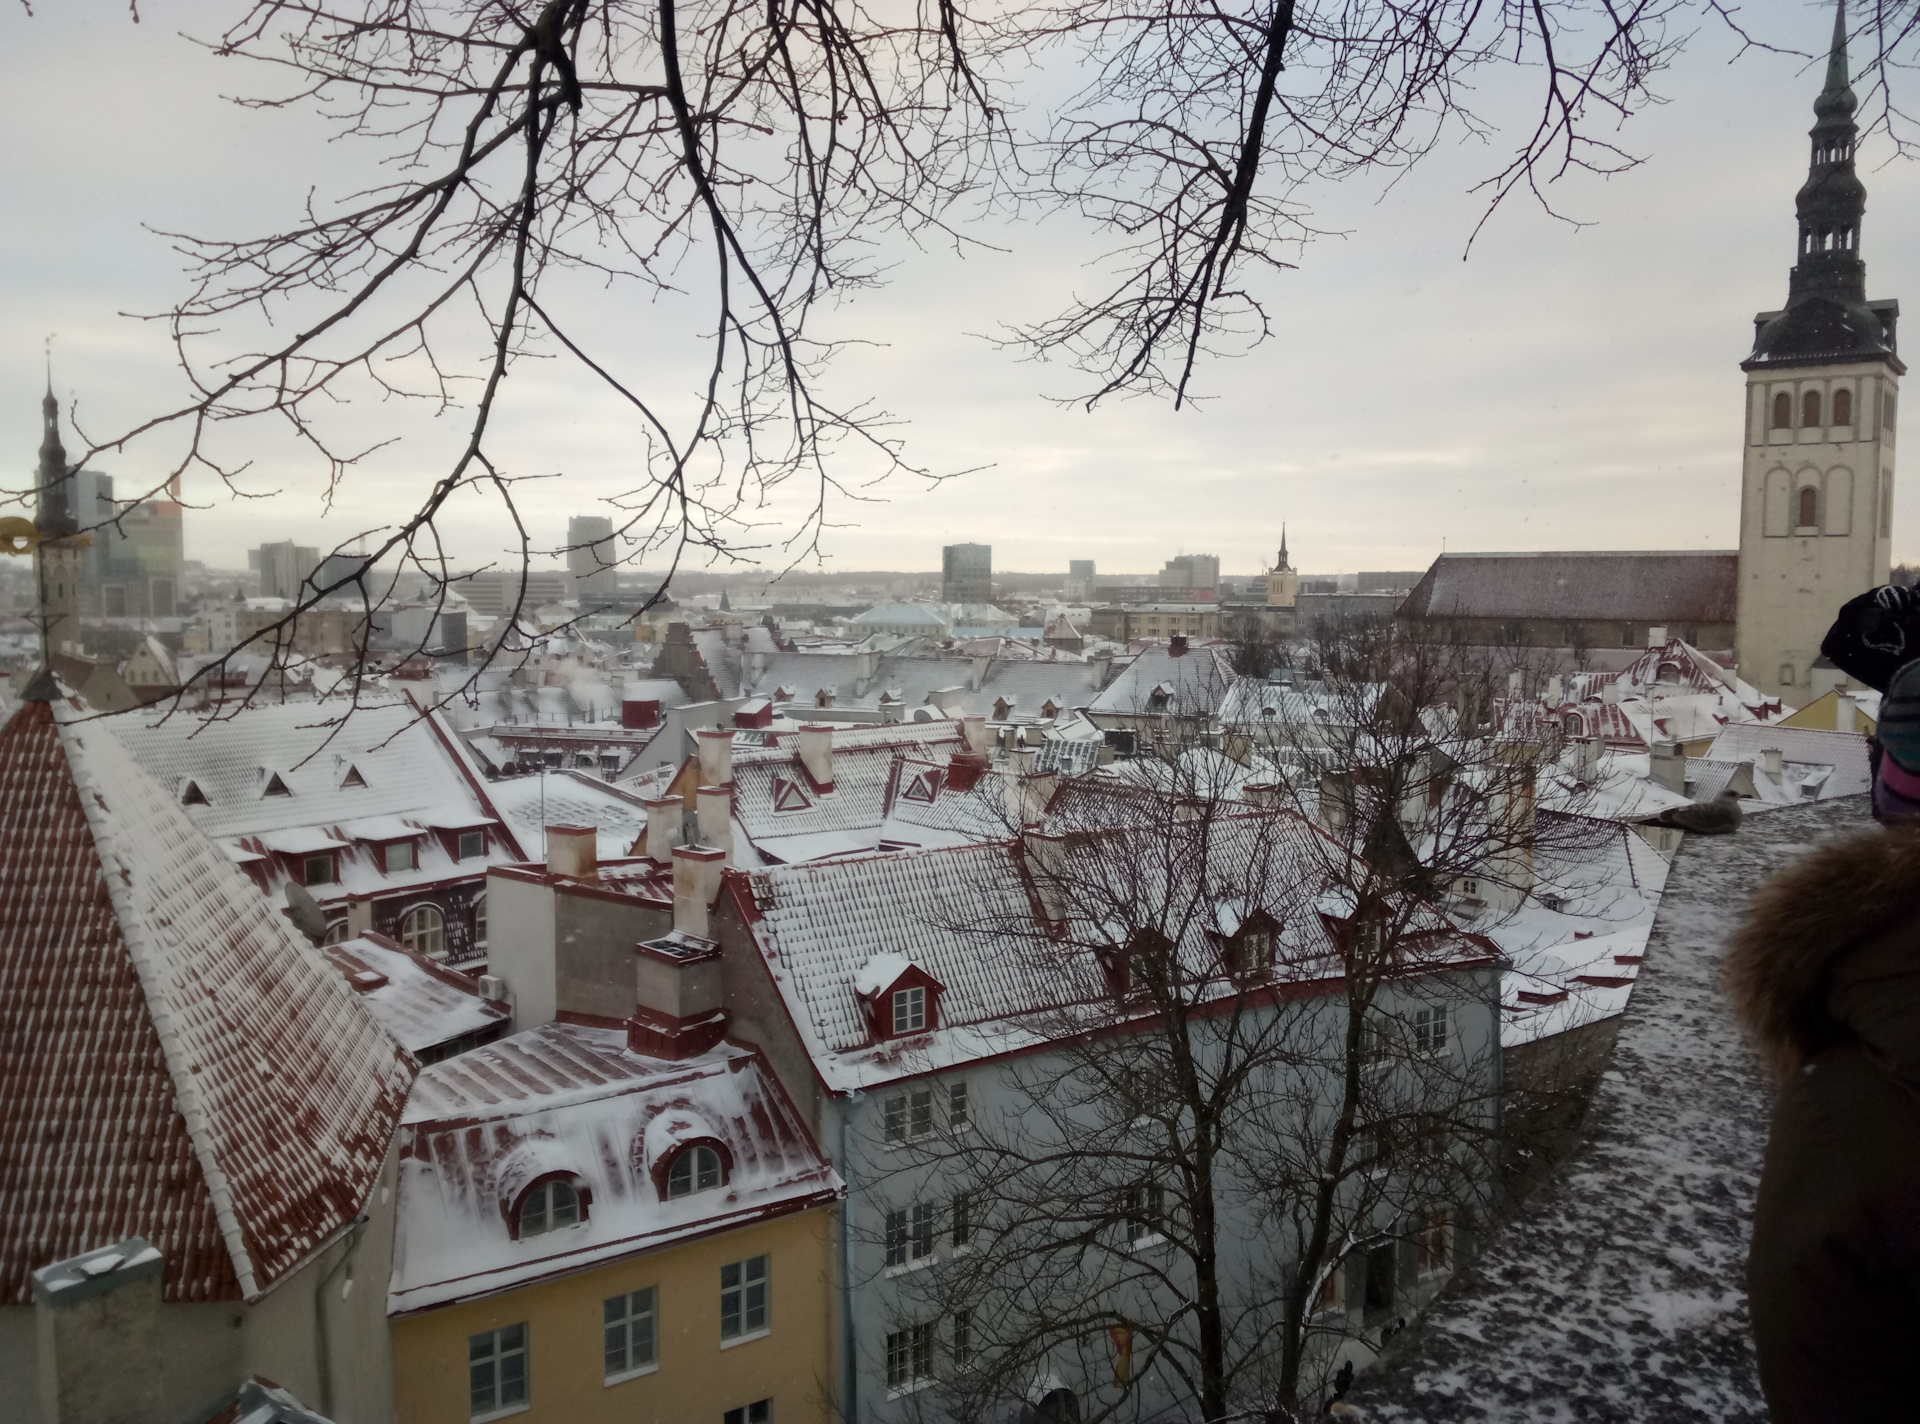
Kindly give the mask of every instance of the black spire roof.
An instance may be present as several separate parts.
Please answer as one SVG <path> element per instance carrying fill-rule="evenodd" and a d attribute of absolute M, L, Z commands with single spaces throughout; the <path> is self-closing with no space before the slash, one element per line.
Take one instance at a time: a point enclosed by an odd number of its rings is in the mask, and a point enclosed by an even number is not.
<path fill-rule="evenodd" d="M 43 399 L 43 440 L 39 451 L 38 500 L 36 522 L 41 534 L 56 537 L 70 535 L 76 531 L 74 485 L 58 430 L 58 403 L 50 385 Z"/>
<path fill-rule="evenodd" d="M 1895 352 L 1896 301 L 1867 301 L 1860 239 L 1867 194 L 1855 171 L 1857 97 L 1850 87 L 1844 0 L 1837 0 L 1834 30 L 1823 89 L 1816 99 L 1809 176 L 1797 194 L 1798 256 L 1790 275 L 1786 309 L 1757 315 L 1755 344 L 1744 370 L 1881 359 L 1904 372 Z"/>

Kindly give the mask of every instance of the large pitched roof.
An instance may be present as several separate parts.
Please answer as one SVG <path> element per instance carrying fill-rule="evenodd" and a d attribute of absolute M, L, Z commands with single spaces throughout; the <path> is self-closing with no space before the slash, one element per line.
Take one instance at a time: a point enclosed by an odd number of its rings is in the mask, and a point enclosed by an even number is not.
<path fill-rule="evenodd" d="M 0 1023 L 0 1300 L 26 1302 L 31 1270 L 132 1235 L 144 1236 L 165 1254 L 165 1297 L 176 1302 L 250 1298 L 266 1290 L 357 1215 L 379 1171 L 414 1068 L 333 974 L 99 721 L 57 725 L 52 703 L 29 702 L 0 731 L 0 998 L 8 1007 Z"/>
<path fill-rule="evenodd" d="M 1672 625 L 1733 622 L 1735 614 L 1739 554 L 1729 551 L 1659 551 L 1647 552 L 1452 553 L 1440 555 L 1399 609 L 1400 618 L 1509 618 L 1576 620 L 1614 619 Z"/>

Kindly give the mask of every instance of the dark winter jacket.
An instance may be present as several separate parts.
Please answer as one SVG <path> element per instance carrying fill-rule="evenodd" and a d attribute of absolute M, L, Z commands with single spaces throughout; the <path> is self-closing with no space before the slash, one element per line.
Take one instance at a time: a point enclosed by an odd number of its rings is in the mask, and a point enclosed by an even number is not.
<path fill-rule="evenodd" d="M 1762 1381 L 1775 1424 L 1920 1420 L 1920 828 L 1902 827 L 1863 834 L 1817 850 L 1765 885 L 1728 953 L 1728 985 L 1737 1011 L 1778 1080 L 1778 1095 L 1754 1221 L 1747 1285 Z"/>

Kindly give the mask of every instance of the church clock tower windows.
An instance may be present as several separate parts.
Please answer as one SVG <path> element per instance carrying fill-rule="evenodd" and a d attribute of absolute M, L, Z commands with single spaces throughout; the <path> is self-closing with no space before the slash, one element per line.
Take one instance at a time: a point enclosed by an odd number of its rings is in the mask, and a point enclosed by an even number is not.
<path fill-rule="evenodd" d="M 1813 696 L 1812 667 L 1835 610 L 1848 599 L 1887 579 L 1890 562 L 1895 397 L 1904 366 L 1896 352 L 1897 301 L 1867 299 L 1861 239 L 1866 193 L 1854 170 L 1857 100 L 1850 86 L 1844 0 L 1839 0 L 1824 86 L 1816 100 L 1808 178 L 1796 196 L 1798 244 L 1785 308 L 1756 315 L 1754 347 L 1746 361 L 1748 426 L 1743 475 L 1736 650 L 1742 677 L 1764 692 L 1798 704 Z"/>

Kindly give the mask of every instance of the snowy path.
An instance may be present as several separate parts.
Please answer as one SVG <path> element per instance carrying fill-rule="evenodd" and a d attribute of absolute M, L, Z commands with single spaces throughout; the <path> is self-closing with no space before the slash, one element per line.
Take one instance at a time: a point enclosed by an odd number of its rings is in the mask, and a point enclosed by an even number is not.
<path fill-rule="evenodd" d="M 1689 837 L 1674 866 L 1609 1072 L 1591 1110 L 1586 1141 L 1520 1218 L 1498 1233 L 1476 1263 L 1353 1391 L 1371 1419 L 1406 1424 L 1488 1420 L 1549 1424 L 1570 1421 L 1765 1423 L 1748 1337 L 1743 1281 L 1749 1215 L 1766 1134 L 1769 1095 L 1716 990 L 1721 947 L 1752 889 L 1776 867 L 1823 838 L 1868 824 L 1864 796 L 1751 816 L 1737 836 L 1721 839 Z"/>

